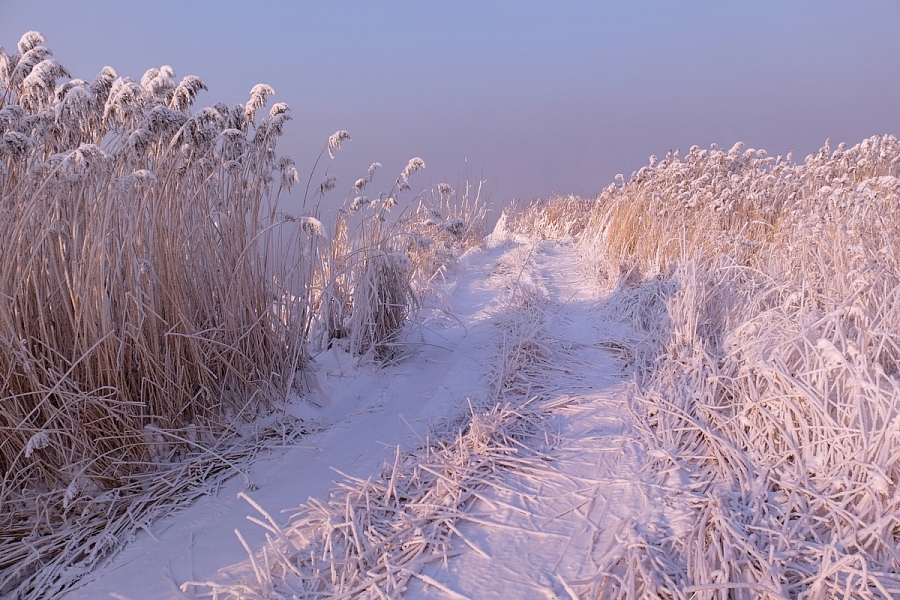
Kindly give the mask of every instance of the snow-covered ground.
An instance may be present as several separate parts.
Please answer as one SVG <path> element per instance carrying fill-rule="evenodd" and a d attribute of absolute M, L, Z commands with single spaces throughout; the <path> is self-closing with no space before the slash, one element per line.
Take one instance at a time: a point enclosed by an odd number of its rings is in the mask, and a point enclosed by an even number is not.
<path fill-rule="evenodd" d="M 624 519 L 635 517 L 643 502 L 637 479 L 640 452 L 634 444 L 623 402 L 623 377 L 607 352 L 597 346 L 606 327 L 596 321 L 596 298 L 577 270 L 577 261 L 567 244 L 544 243 L 531 258 L 534 276 L 546 289 L 550 298 L 546 334 L 578 355 L 567 372 L 555 374 L 560 400 L 572 399 L 553 411 L 543 425 L 552 438 L 542 452 L 547 460 L 526 471 L 511 471 L 501 485 L 493 486 L 460 526 L 460 531 L 472 545 L 458 544 L 461 554 L 444 565 L 430 565 L 423 575 L 468 598 L 577 598 L 572 582 L 590 579 L 598 570 L 596 559 L 615 550 L 616 536 Z M 448 597 L 438 587 L 425 585 L 417 578 L 408 597 Z"/>
<path fill-rule="evenodd" d="M 536 344 L 544 346 L 543 360 L 523 367 L 522 382 L 541 380 L 536 420 L 519 453 L 523 459 L 518 468 L 503 468 L 457 518 L 451 551 L 440 559 L 421 562 L 403 595 L 410 598 L 567 598 L 575 594 L 572 586 L 595 575 L 597 559 L 614 549 L 622 520 L 635 517 L 645 504 L 637 473 L 641 459 L 623 403 L 628 382 L 603 346 L 610 329 L 599 321 L 596 295 L 580 273 L 571 243 L 521 240 L 500 243 L 465 255 L 440 294 L 446 307 L 428 312 L 421 326 L 410 334 L 408 349 L 396 363 L 384 366 L 356 362 L 337 348 L 318 355 L 306 376 L 309 392 L 285 408 L 315 431 L 295 446 L 271 449 L 248 468 L 248 478 L 232 477 L 215 495 L 204 497 L 180 513 L 150 525 L 109 562 L 64 595 L 67 600 L 102 598 L 183 598 L 203 595 L 203 586 L 180 587 L 186 582 L 214 582 L 223 586 L 252 577 L 244 544 L 256 553 L 266 544 L 265 530 L 246 519 L 260 514 L 238 494 L 244 493 L 285 527 L 288 519 L 283 513 L 312 498 L 326 499 L 343 474 L 364 480 L 378 474 L 395 459 L 397 446 L 411 448 L 472 410 L 469 402 L 495 394 L 505 328 L 516 307 L 510 298 L 525 293 L 542 316 L 533 326 L 542 330 Z M 525 405 L 532 392 L 523 387 Z"/>

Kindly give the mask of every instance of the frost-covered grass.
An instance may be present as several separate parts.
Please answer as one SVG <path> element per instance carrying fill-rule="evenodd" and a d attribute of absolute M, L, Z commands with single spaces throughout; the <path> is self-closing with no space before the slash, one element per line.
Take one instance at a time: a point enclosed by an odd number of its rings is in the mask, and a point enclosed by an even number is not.
<path fill-rule="evenodd" d="M 626 185 L 612 186 L 600 197 L 580 244 L 587 265 L 601 286 L 613 292 L 608 302 L 635 333 L 623 350 L 629 357 L 643 357 L 631 409 L 647 450 L 646 474 L 659 487 L 650 500 L 660 506 L 658 521 L 622 531 L 618 551 L 610 554 L 605 569 L 579 588 L 587 597 L 756 598 L 896 597 L 900 590 L 900 532 L 895 519 L 900 503 L 900 391 L 898 353 L 900 322 L 896 299 L 900 286 L 900 219 L 898 215 L 900 146 L 894 137 L 875 137 L 851 148 L 823 149 L 800 164 L 736 146 L 730 151 L 692 149 L 684 159 L 672 155 L 639 171 Z"/>
<path fill-rule="evenodd" d="M 290 110 L 281 102 L 262 112 L 273 89 L 258 84 L 244 105 L 191 108 L 204 83 L 191 75 L 177 82 L 170 67 L 149 70 L 138 83 L 105 68 L 92 82 L 72 79 L 31 31 L 11 54 L 0 51 L 0 439 L 0 594 L 34 598 L 56 594 L 157 516 L 214 488 L 275 436 L 282 442 L 304 434 L 302 422 L 264 416 L 291 392 L 306 357 L 333 345 L 380 360 L 396 359 L 409 318 L 462 251 L 482 243 L 485 206 L 480 185 L 436 186 L 414 198 L 415 210 L 389 212 L 423 162 L 413 158 L 386 193 L 367 198 L 378 164 L 353 185 L 335 222 L 323 224 L 313 206 L 337 184 L 331 176 L 314 186 L 317 160 L 305 184 L 304 213 L 280 213 L 277 198 L 299 180 L 293 161 L 275 152 Z M 754 150 L 691 149 L 683 159 L 673 152 L 591 199 L 558 198 L 505 209 L 497 232 L 552 240 L 576 237 L 585 268 L 607 297 L 598 308 L 608 323 L 604 345 L 618 354 L 637 380 L 629 408 L 645 452 L 651 517 L 625 528 L 595 576 L 567 584 L 585 597 L 742 598 L 895 597 L 900 594 L 900 379 L 900 215 L 900 142 L 888 135 L 820 151 L 801 164 Z M 577 352 L 556 347 L 543 333 L 546 296 L 528 277 L 526 249 L 499 269 L 508 320 L 499 319 L 493 388 L 466 415 L 368 480 L 349 478 L 331 499 L 306 503 L 287 527 L 261 514 L 272 539 L 262 554 L 252 553 L 253 578 L 242 584 L 196 583 L 214 595 L 243 597 L 399 594 L 425 561 L 445 560 L 467 507 L 506 470 L 529 467 L 520 453 L 537 420 L 567 397 L 554 374 L 577 364 Z M 321 150 L 331 158 L 350 135 L 339 130 Z"/>
<path fill-rule="evenodd" d="M 385 214 L 424 162 L 413 158 L 383 198 L 371 204 L 358 196 L 334 224 L 322 223 L 313 210 L 291 215 L 278 210 L 278 198 L 300 181 L 293 161 L 276 153 L 276 144 L 291 117 L 288 105 L 279 102 L 264 110 L 273 89 L 263 83 L 254 87 L 246 104 L 192 108 L 205 84 L 193 75 L 177 81 L 170 66 L 150 70 L 137 82 L 106 66 L 92 82 L 73 78 L 51 55 L 40 33 L 28 32 L 10 54 L 0 49 L 0 390 L 0 595 L 35 597 L 54 594 L 118 546 L 129 532 L 241 470 L 241 457 L 254 452 L 245 424 L 266 414 L 295 388 L 295 374 L 311 353 L 347 338 L 352 352 L 388 358 L 424 285 L 415 263 L 430 259 L 408 249 L 412 218 L 388 224 Z M 448 193 L 445 201 L 475 220 L 439 224 L 454 236 L 451 257 L 468 243 L 483 214 Z M 314 164 L 303 202 L 310 207 L 336 185 L 332 177 L 311 188 Z M 322 150 L 331 157 L 350 136 L 339 130 Z M 374 168 L 352 187 L 358 193 L 373 181 Z"/>
<path fill-rule="evenodd" d="M 271 226 L 274 195 L 294 178 L 293 166 L 275 156 L 274 145 L 289 117 L 288 106 L 278 103 L 262 119 L 256 116 L 273 90 L 264 84 L 254 87 L 247 103 L 231 108 L 219 105 L 191 113 L 191 105 L 205 84 L 193 75 L 176 82 L 170 68 L 152 69 L 138 82 L 120 77 L 107 66 L 92 83 L 72 78 L 58 87 L 55 82 L 70 75 L 50 57 L 40 35 L 32 32 L 22 37 L 15 54 L 0 53 L 0 235 L 5 242 L 0 262 L 0 471 L 3 477 L 0 492 L 0 593 L 43 594 L 57 582 L 45 580 L 40 569 L 89 565 L 115 543 L 97 523 L 133 511 L 123 496 L 142 506 L 141 497 L 157 496 L 146 474 L 154 472 L 179 488 L 181 463 L 203 448 L 210 455 L 246 421 L 286 394 L 302 356 L 302 319 L 283 324 L 272 312 L 273 280 L 297 279 L 302 287 L 304 273 L 277 256 Z M 46 542 L 69 536 L 82 542 L 78 547 Z M 81 529 L 102 531 L 96 536 L 81 536 Z M 134 522 L 146 518 L 135 507 Z"/>
<path fill-rule="evenodd" d="M 503 210 L 500 217 L 498 233 L 501 231 L 531 238 L 559 240 L 582 233 L 587 225 L 595 201 L 571 195 L 569 196 L 555 196 L 548 199 L 536 199 L 526 203 L 510 203 Z"/>

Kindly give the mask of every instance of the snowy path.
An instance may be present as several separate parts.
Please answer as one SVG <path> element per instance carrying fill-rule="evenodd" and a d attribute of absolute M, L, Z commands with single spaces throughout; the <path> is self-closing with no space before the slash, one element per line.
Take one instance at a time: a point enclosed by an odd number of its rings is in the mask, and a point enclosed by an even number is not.
<path fill-rule="evenodd" d="M 551 299 L 550 311 L 558 310 L 546 325 L 548 335 L 579 348 L 580 358 L 595 367 L 589 370 L 575 368 L 562 384 L 576 401 L 558 411 L 544 424 L 554 436 L 544 469 L 523 473 L 512 472 L 502 487 L 493 488 L 473 511 L 479 515 L 460 528 L 462 534 L 481 550 L 483 555 L 460 543 L 461 554 L 444 567 L 437 564 L 426 569 L 425 574 L 448 589 L 470 598 L 571 598 L 574 594 L 570 582 L 589 578 L 596 573 L 595 559 L 615 549 L 615 536 L 622 521 L 633 517 L 643 503 L 636 476 L 640 464 L 623 405 L 623 376 L 606 352 L 597 347 L 603 323 L 595 323 L 595 298 L 576 267 L 577 263 L 569 247 L 544 243 L 542 252 L 533 257 L 532 275 L 543 283 Z M 409 598 L 443 598 L 452 596 L 434 586 L 422 585 L 421 580 L 410 590 Z"/>
<path fill-rule="evenodd" d="M 548 299 L 546 333 L 578 359 L 557 384 L 570 399 L 541 422 L 546 444 L 534 450 L 547 454 L 539 469 L 510 473 L 500 485 L 490 488 L 461 523 L 460 532 L 477 551 L 457 539 L 453 556 L 446 565 L 434 564 L 410 584 L 407 597 L 448 598 L 449 589 L 468 597 L 565 598 L 567 582 L 590 576 L 594 558 L 612 548 L 617 525 L 643 502 L 634 481 L 638 460 L 632 447 L 623 405 L 623 375 L 598 345 L 600 324 L 594 322 L 595 299 L 579 273 L 573 251 L 567 244 L 544 243 L 529 245 L 520 273 L 544 290 Z M 333 469 L 363 478 L 377 472 L 398 446 L 408 446 L 427 431 L 429 423 L 463 413 L 468 397 L 483 396 L 489 384 L 486 378 L 496 354 L 496 322 L 501 284 L 490 276 L 497 264 L 517 252 L 521 263 L 524 249 L 513 244 L 465 256 L 450 290 L 454 316 L 433 319 L 413 341 L 415 349 L 410 357 L 386 368 L 354 364 L 348 357 L 331 351 L 318 357 L 311 399 L 322 407 L 296 401 L 291 411 L 323 430 L 304 438 L 298 447 L 274 451 L 252 466 L 249 477 L 257 488 L 248 494 L 275 517 L 309 497 L 326 497 L 338 477 Z M 245 519 L 255 511 L 236 495 L 246 486 L 238 476 L 225 484 L 215 496 L 205 497 L 186 510 L 153 525 L 88 580 L 64 596 L 67 600 L 110 597 L 128 599 L 189 597 L 177 588 L 184 581 L 226 580 L 245 571 L 247 554 L 233 531 L 238 528 L 251 549 L 264 545 L 264 531 Z M 439 585 L 421 583 L 428 578 Z"/>

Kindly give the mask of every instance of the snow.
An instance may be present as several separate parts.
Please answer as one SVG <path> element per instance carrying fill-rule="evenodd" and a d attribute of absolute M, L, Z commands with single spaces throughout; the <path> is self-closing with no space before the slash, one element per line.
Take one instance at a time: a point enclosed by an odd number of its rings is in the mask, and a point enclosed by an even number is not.
<path fill-rule="evenodd" d="M 319 354 L 303 378 L 308 392 L 283 408 L 313 430 L 296 446 L 270 449 L 247 468 L 247 478 L 232 478 L 216 492 L 174 515 L 147 526 L 119 553 L 65 595 L 66 600 L 110 597 L 124 599 L 192 597 L 182 583 L 213 581 L 225 585 L 252 575 L 245 546 L 256 552 L 266 544 L 265 530 L 246 519 L 263 517 L 239 495 L 245 494 L 284 528 L 287 513 L 309 499 L 326 499 L 343 474 L 365 480 L 393 461 L 398 447 L 412 448 L 444 424 L 467 413 L 471 398 L 488 398 L 498 358 L 498 332 L 514 310 L 510 297 L 525 293 L 539 304 L 544 316 L 542 343 L 552 350 L 553 363 L 538 363 L 533 369 L 546 369 L 546 397 L 528 452 L 533 459 L 493 481 L 457 521 L 449 559 L 431 562 L 410 579 L 406 598 L 472 597 L 568 598 L 574 594 L 571 583 L 594 575 L 600 557 L 616 549 L 620 526 L 646 507 L 637 472 L 642 461 L 623 403 L 629 383 L 602 344 L 605 326 L 596 307 L 598 298 L 580 274 L 571 242 L 514 241 L 495 237 L 487 249 L 467 253 L 439 295 L 448 306 L 435 301 L 408 338 L 409 346 L 401 358 L 386 366 L 360 362 L 335 347 Z"/>
<path fill-rule="evenodd" d="M 431 580 L 470 598 L 563 598 L 578 597 L 569 582 L 589 578 L 598 571 L 597 559 L 616 549 L 616 536 L 622 523 L 635 517 L 642 504 L 637 472 L 642 461 L 622 405 L 625 388 L 620 370 L 597 344 L 605 324 L 597 322 L 596 299 L 576 268 L 577 262 L 566 245 L 546 244 L 532 260 L 536 268 L 531 274 L 550 293 L 552 317 L 547 325 L 547 334 L 577 349 L 581 362 L 559 382 L 576 401 L 565 404 L 543 423 L 549 438 L 543 468 L 524 472 L 511 472 L 504 483 L 493 488 L 465 520 L 459 531 L 478 549 L 461 547 L 461 554 L 450 561 L 446 569 L 436 564 L 424 571 Z M 409 598 L 441 597 L 420 581 L 410 589 Z M 591 370 L 576 367 L 592 364 Z"/>

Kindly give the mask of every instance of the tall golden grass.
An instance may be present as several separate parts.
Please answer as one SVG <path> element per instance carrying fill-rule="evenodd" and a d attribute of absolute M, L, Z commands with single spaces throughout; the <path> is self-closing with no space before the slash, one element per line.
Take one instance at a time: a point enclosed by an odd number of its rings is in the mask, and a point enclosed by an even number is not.
<path fill-rule="evenodd" d="M 177 81 L 171 67 L 152 68 L 137 82 L 105 67 L 93 81 L 74 80 L 51 56 L 40 33 L 28 32 L 12 53 L 0 52 L 0 342 L 0 595 L 51 597 L 116 547 L 140 523 L 198 495 L 227 471 L 234 471 L 253 445 L 240 437 L 242 426 L 291 394 L 296 373 L 315 349 L 348 339 L 347 350 L 381 359 L 391 357 L 420 292 L 415 260 L 426 260 L 408 249 L 414 219 L 387 220 L 387 212 L 425 162 L 413 158 L 383 200 L 343 211 L 330 229 L 312 211 L 295 216 L 278 211 L 278 197 L 299 181 L 293 161 L 275 151 L 291 112 L 283 102 L 264 109 L 274 90 L 263 83 L 253 88 L 246 104 L 192 108 L 205 83 L 193 75 Z M 322 150 L 331 156 L 350 135 L 339 130 Z M 336 182 L 328 178 L 313 195 L 324 195 Z M 371 183 L 377 162 L 355 190 Z"/>
<path fill-rule="evenodd" d="M 683 160 L 674 154 L 639 171 L 628 183 L 611 186 L 599 198 L 579 247 L 598 283 L 612 292 L 609 302 L 636 332 L 657 331 L 653 336 L 632 335 L 628 355 L 644 357 L 631 407 L 647 456 L 645 475 L 654 487 L 649 501 L 662 508 L 656 521 L 621 532 L 622 546 L 608 555 L 596 578 L 579 584 L 587 597 L 740 598 L 885 598 L 900 595 L 900 531 L 893 516 L 900 507 L 900 379 L 900 313 L 895 302 L 900 289 L 900 217 L 895 208 L 900 197 L 900 144 L 894 136 L 872 137 L 855 146 L 824 147 L 800 164 L 736 146 L 729 151 L 692 149 Z"/>
<path fill-rule="evenodd" d="M 60 549 L 41 546 L 37 562 L 10 550 L 25 538 L 63 530 L 74 517 L 92 512 L 94 499 L 107 491 L 132 489 L 135 479 L 150 471 L 160 471 L 237 430 L 237 426 L 286 395 L 303 356 L 303 318 L 284 323 L 272 310 L 273 299 L 287 293 L 276 282 L 293 281 L 301 295 L 308 285 L 301 271 L 276 252 L 275 195 L 296 178 L 290 162 L 277 160 L 274 147 L 289 116 L 287 105 L 276 103 L 265 118 L 256 118 L 272 88 L 256 85 L 247 103 L 230 108 L 220 104 L 191 113 L 191 104 L 205 85 L 193 75 L 176 82 L 171 68 L 152 69 L 138 82 L 119 77 L 107 66 L 92 83 L 73 79 L 57 87 L 56 79 L 69 75 L 51 59 L 39 33 L 25 34 L 14 54 L 1 53 L 0 148 L 0 365 L 0 528 L 2 540 L 0 591 L 4 592 Z"/>

